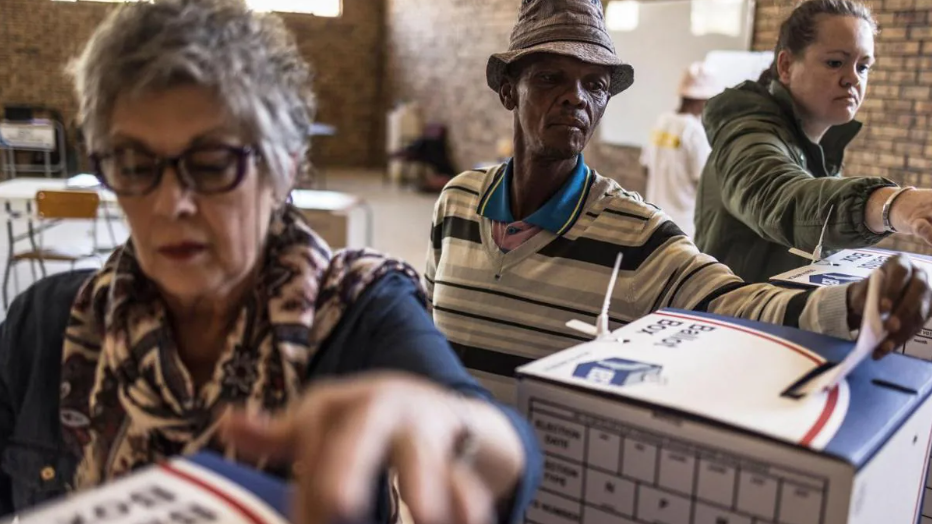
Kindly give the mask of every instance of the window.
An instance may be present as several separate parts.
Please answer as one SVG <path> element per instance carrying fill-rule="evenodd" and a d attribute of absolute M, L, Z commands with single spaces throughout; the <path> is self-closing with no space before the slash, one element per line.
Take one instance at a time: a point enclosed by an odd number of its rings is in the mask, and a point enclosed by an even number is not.
<path fill-rule="evenodd" d="M 619 32 L 633 31 L 638 27 L 639 19 L 639 3 L 635 0 L 612 0 L 607 6 L 605 14 L 606 25 L 609 31 L 621 31 Z"/>
<path fill-rule="evenodd" d="M 742 22 L 747 19 L 744 0 L 692 0 L 691 5 L 691 31 L 694 36 L 717 35 L 722 35 L 736 38 L 741 36 L 743 26 Z"/>
<path fill-rule="evenodd" d="M 257 11 L 269 11 L 312 14 L 317 16 L 326 17 L 339 17 L 342 13 L 342 0 L 247 0 L 246 3 L 252 8 Z"/>
<path fill-rule="evenodd" d="M 247 5 L 257 11 L 267 12 L 271 11 L 280 12 L 313 14 L 314 15 L 324 17 L 339 17 L 342 13 L 342 0 L 246 0 Z M 124 2 L 147 1 L 149 0 L 54 0 L 52 1 L 83 2 L 106 2 L 115 3 Z"/>

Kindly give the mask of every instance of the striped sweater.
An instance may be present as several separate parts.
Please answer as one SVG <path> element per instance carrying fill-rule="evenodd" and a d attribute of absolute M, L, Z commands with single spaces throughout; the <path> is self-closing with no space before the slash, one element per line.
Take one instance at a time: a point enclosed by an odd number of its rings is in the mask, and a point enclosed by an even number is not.
<path fill-rule="evenodd" d="M 766 284 L 746 284 L 712 257 L 699 252 L 695 246 L 662 211 L 644 202 L 639 195 L 625 191 L 614 181 L 596 174 L 582 210 L 571 227 L 561 237 L 544 230 L 507 254 L 500 251 L 492 237 L 492 221 L 479 215 L 477 208 L 503 173 L 504 164 L 484 171 L 468 171 L 453 179 L 443 191 L 435 207 L 425 279 L 436 325 L 444 332 L 468 368 L 503 401 L 514 401 L 513 376 L 515 367 L 590 339 L 564 326 L 571 318 L 593 322 L 600 310 L 617 254 L 623 253 L 623 262 L 611 302 L 610 319 L 613 329 L 664 307 L 710 312 L 786 325 L 849 338 L 845 287 L 828 287 L 813 291 L 789 290 Z"/>

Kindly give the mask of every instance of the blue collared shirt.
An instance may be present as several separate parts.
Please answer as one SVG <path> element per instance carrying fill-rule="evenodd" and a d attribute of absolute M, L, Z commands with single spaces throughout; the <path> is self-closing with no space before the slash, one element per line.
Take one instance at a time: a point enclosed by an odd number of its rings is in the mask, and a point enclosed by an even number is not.
<path fill-rule="evenodd" d="M 581 153 L 573 172 L 557 193 L 547 201 L 544 205 L 522 221 L 539 227 L 559 236 L 570 230 L 582 212 L 594 177 L 592 171 L 585 163 Z M 485 192 L 480 199 L 477 211 L 480 215 L 494 221 L 510 224 L 515 222 L 510 205 L 510 192 L 512 183 L 514 160 L 511 159 Z"/>

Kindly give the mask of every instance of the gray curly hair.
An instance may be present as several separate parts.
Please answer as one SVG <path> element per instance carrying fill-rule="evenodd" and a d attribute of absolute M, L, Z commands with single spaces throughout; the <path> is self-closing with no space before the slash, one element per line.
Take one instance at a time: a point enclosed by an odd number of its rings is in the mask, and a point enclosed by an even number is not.
<path fill-rule="evenodd" d="M 115 100 L 121 95 L 131 95 L 183 85 L 197 85 L 213 89 L 232 117 L 259 149 L 270 173 L 272 186 L 278 196 L 288 195 L 294 174 L 301 175 L 306 171 L 306 154 L 310 145 L 308 135 L 315 108 L 314 97 L 310 87 L 311 70 L 300 54 L 292 36 L 278 16 L 251 11 L 242 0 L 156 0 L 151 3 L 127 3 L 116 8 L 97 28 L 81 54 L 68 65 L 68 72 L 73 78 L 80 106 L 79 117 L 90 151 L 98 151 L 108 146 L 108 127 Z"/>

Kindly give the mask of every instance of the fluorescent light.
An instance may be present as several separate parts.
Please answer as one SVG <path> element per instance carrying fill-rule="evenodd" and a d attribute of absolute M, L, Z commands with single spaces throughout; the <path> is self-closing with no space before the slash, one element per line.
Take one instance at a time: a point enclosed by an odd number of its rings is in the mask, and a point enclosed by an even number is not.
<path fill-rule="evenodd" d="M 639 20 L 639 3 L 635 0 L 612 0 L 607 4 L 605 15 L 607 29 L 611 31 L 620 31 L 618 32 L 632 31 L 637 28 Z"/>

